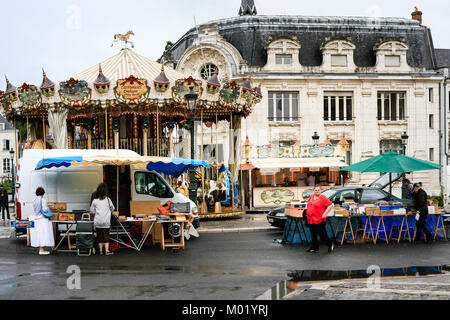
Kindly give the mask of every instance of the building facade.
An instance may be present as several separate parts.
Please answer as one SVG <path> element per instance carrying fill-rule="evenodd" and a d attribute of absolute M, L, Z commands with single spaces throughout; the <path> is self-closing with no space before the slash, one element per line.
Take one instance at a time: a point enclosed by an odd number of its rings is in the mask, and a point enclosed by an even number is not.
<path fill-rule="evenodd" d="M 15 151 L 15 136 L 14 138 L 15 131 L 13 125 L 6 120 L 1 114 L 0 117 L 0 139 L 1 143 L 0 154 L 0 175 L 1 181 L 6 180 L 10 180 L 12 171 L 11 170 L 13 165 L 15 165 L 15 156 L 12 162 L 10 151 L 11 149 Z"/>
<path fill-rule="evenodd" d="M 178 71 L 206 80 L 217 70 L 220 81 L 243 81 L 251 76 L 252 84 L 260 86 L 263 99 L 248 118 L 242 120 L 240 138 L 242 145 L 247 137 L 253 147 L 272 145 L 282 146 L 309 145 L 313 143 L 312 136 L 317 133 L 321 142 L 326 140 L 336 145 L 343 137 L 351 144 L 346 160 L 348 164 L 359 162 L 390 150 L 446 166 L 449 145 L 448 132 L 450 92 L 446 80 L 445 64 L 450 60 L 450 50 L 435 50 L 431 30 L 422 24 L 422 14 L 416 10 L 411 18 L 308 17 L 304 16 L 257 16 L 254 1 L 243 1 L 239 12 L 240 16 L 206 23 L 190 30 L 170 48 L 171 60 L 163 62 L 173 65 Z M 445 169 L 433 172 L 418 172 L 410 175 L 411 180 L 422 182 L 430 193 L 439 195 L 444 184 Z M 220 129 L 203 133 L 204 144 L 221 144 L 226 151 L 229 145 Z M 377 178 L 379 174 L 355 174 L 351 175 L 350 184 L 368 184 Z M 401 138 L 405 132 L 408 136 L 406 150 Z"/>

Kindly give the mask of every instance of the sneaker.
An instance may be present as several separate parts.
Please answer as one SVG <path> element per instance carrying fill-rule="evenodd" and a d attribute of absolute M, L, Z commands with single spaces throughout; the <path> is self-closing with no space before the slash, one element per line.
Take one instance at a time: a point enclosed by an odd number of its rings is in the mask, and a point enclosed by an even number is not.
<path fill-rule="evenodd" d="M 317 253 L 320 251 L 312 248 L 311 248 L 306 251 L 309 253 Z"/>
<path fill-rule="evenodd" d="M 112 251 L 108 252 L 105 252 L 105 255 L 108 256 L 114 255 L 114 252 L 110 252 Z"/>
<path fill-rule="evenodd" d="M 329 248 L 328 252 L 330 253 L 334 252 L 334 244 L 333 242 Z"/>
<path fill-rule="evenodd" d="M 50 252 L 46 251 L 39 251 L 39 255 L 50 255 Z"/>

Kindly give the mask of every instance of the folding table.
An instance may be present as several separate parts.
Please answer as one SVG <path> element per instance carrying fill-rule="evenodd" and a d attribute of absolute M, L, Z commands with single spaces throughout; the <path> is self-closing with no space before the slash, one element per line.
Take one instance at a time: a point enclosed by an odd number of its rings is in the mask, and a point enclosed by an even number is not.
<path fill-rule="evenodd" d="M 438 235 L 438 231 L 442 229 L 442 232 L 443 230 L 445 240 L 448 241 L 446 229 L 443 217 L 444 215 L 444 213 L 436 212 L 438 213 L 429 214 L 429 218 L 431 221 L 434 228 L 434 239 L 435 241 Z M 437 217 L 437 220 L 436 218 L 434 223 L 433 219 L 434 217 Z M 439 225 L 441 223 L 442 225 L 439 229 Z"/>
<path fill-rule="evenodd" d="M 410 241 L 411 243 L 411 236 L 408 219 L 409 214 L 401 214 L 397 215 L 393 215 L 393 223 L 390 232 L 389 238 L 398 242 L 399 244 L 401 239 L 406 239 L 406 233 L 407 231 L 409 243 Z M 392 238 L 392 232 L 394 228 L 395 222 L 399 222 L 398 221 L 400 217 L 401 218 L 401 222 L 398 235 L 398 238 Z M 397 223 L 397 229 L 399 224 Z M 403 227 L 406 225 L 406 228 Z"/>
<path fill-rule="evenodd" d="M 348 233 L 347 231 L 348 225 L 350 228 L 350 232 L 351 236 L 352 237 L 347 240 L 352 240 L 353 244 L 356 245 L 356 241 L 351 221 L 351 216 L 334 216 L 339 219 L 338 220 L 338 221 L 335 232 L 335 237 L 338 241 L 337 236 L 339 232 L 340 232 L 344 233 L 342 235 L 341 244 L 342 246 L 347 237 Z M 345 223 L 343 228 L 339 229 L 339 227 L 342 227 L 342 223 L 345 218 Z"/>

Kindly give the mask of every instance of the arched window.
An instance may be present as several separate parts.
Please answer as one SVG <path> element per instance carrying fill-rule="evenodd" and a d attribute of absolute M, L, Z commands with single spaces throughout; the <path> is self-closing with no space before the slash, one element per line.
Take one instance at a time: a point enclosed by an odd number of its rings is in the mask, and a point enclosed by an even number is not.
<path fill-rule="evenodd" d="M 218 70 L 217 66 L 213 64 L 207 64 L 201 69 L 200 74 L 202 78 L 202 79 L 207 80 L 212 76 L 213 76 L 216 70 Z"/>

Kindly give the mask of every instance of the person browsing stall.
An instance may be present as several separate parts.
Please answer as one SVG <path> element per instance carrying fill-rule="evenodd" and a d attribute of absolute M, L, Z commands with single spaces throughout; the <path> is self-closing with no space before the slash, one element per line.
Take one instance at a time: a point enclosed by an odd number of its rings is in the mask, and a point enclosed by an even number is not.
<path fill-rule="evenodd" d="M 49 247 L 53 248 L 55 246 L 54 239 L 52 222 L 47 218 L 43 215 L 42 211 L 47 212 L 49 211 L 47 200 L 43 196 L 45 195 L 45 191 L 43 187 L 38 187 L 35 193 L 37 197 L 34 199 L 33 205 L 35 216 L 30 217 L 30 221 L 34 221 L 34 228 L 30 228 L 30 234 L 31 246 L 35 248 L 40 248 L 39 253 L 41 255 L 48 255 L 51 253 L 45 250 L 45 247 Z"/>
<path fill-rule="evenodd" d="M 410 180 L 406 179 L 405 178 L 402 182 L 402 189 L 401 187 L 402 193 L 402 199 L 405 199 L 412 200 L 412 195 L 414 191 L 413 185 L 411 184 Z"/>
<path fill-rule="evenodd" d="M 426 224 L 426 221 L 429 213 L 428 208 L 428 197 L 426 192 L 422 188 L 421 183 L 416 183 L 413 187 L 413 192 L 412 196 L 413 204 L 413 208 L 417 210 L 416 221 L 416 237 L 414 243 L 420 241 L 422 236 L 422 230 L 426 237 L 426 242 L 429 243 L 434 239 Z"/>
<path fill-rule="evenodd" d="M 330 253 L 334 251 L 334 245 L 332 241 L 328 238 L 327 232 L 325 226 L 328 215 L 330 211 L 334 208 L 334 204 L 324 195 L 322 194 L 322 190 L 320 186 L 316 186 L 314 190 L 314 194 L 309 198 L 307 205 L 307 221 L 311 232 L 312 240 L 312 247 L 307 252 L 314 253 L 319 252 L 319 242 L 317 236 L 319 236 L 322 241 L 326 243 L 329 249 L 328 252 Z"/>
<path fill-rule="evenodd" d="M 96 193 L 96 199 L 91 203 L 90 211 L 95 214 L 94 223 L 97 235 L 97 240 L 99 244 L 100 255 L 104 254 L 103 253 L 103 246 L 105 249 L 105 255 L 111 255 L 114 253 L 109 250 L 109 243 L 112 211 L 116 210 L 111 200 L 107 195 L 107 186 L 104 182 L 98 186 Z"/>

